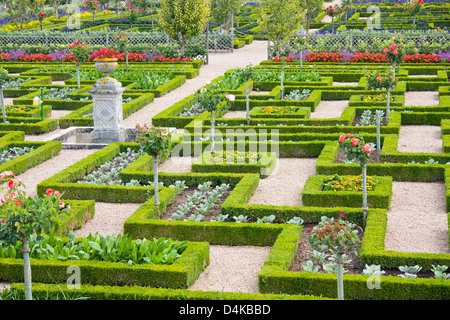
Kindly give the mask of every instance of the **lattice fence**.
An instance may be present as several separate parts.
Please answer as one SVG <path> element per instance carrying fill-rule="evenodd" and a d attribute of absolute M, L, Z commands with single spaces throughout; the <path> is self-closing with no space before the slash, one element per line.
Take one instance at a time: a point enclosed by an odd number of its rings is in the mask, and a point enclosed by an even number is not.
<path fill-rule="evenodd" d="M 340 34 L 316 34 L 315 33 L 304 35 L 308 38 L 307 42 L 310 50 L 326 52 L 335 52 L 344 50 L 355 51 L 362 47 L 370 51 L 371 47 L 375 47 L 378 46 L 385 41 L 390 41 L 394 36 L 401 39 L 404 44 L 414 45 L 418 48 L 424 45 L 434 46 L 436 45 L 447 46 L 450 40 L 450 33 L 440 33 L 419 35 L 415 36 L 409 35 L 385 34 L 387 35 L 354 34 L 350 33 Z M 283 54 L 298 53 L 298 48 L 293 44 L 294 38 L 286 45 L 285 45 L 282 51 Z M 268 55 L 269 59 L 274 56 L 275 48 L 273 44 L 269 40 L 268 45 Z"/>

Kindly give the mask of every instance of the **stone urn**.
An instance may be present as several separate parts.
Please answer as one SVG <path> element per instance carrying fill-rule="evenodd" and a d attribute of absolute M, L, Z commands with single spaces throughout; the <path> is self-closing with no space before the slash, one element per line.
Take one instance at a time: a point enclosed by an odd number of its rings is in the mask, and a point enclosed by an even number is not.
<path fill-rule="evenodd" d="M 104 74 L 105 77 L 108 78 L 110 74 L 116 70 L 118 66 L 118 59 L 116 58 L 103 58 L 101 59 L 97 59 L 93 60 L 95 61 L 94 68 L 95 66 L 96 70 Z"/>

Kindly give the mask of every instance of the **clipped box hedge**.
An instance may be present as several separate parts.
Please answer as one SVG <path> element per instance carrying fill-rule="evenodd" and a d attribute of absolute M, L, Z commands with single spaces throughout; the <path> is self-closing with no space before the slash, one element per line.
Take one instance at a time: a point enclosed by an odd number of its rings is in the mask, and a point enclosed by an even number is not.
<path fill-rule="evenodd" d="M 362 191 L 323 191 L 323 181 L 331 176 L 317 175 L 315 176 L 310 176 L 307 180 L 301 193 L 302 203 L 307 206 L 316 207 L 362 207 Z M 373 208 L 389 208 L 392 194 L 392 177 L 371 176 L 377 182 L 373 191 L 367 191 L 367 206 Z M 353 177 L 351 176 L 342 176 L 345 177 Z"/>
<path fill-rule="evenodd" d="M 277 155 L 273 153 L 258 154 L 262 157 L 255 163 L 230 163 L 226 162 L 222 163 L 212 163 L 212 156 L 210 152 L 205 152 L 193 162 L 191 168 L 192 172 L 219 172 L 242 173 L 255 173 L 259 174 L 263 178 L 264 178 L 271 174 L 275 168 Z"/>
<path fill-rule="evenodd" d="M 117 262 L 74 260 L 63 261 L 53 260 L 30 259 L 33 281 L 45 283 L 63 283 L 67 281 L 68 276 L 67 271 L 69 266 L 77 266 L 80 268 L 81 284 L 117 286 L 130 286 L 135 285 L 179 289 L 188 287 L 193 284 L 199 275 L 209 263 L 209 244 L 205 242 L 188 242 L 187 247 L 178 259 L 171 265 L 140 264 L 131 266 L 126 263 Z M 0 267 L 2 271 L 0 278 L 2 281 L 23 282 L 23 260 L 12 258 L 0 258 Z"/>

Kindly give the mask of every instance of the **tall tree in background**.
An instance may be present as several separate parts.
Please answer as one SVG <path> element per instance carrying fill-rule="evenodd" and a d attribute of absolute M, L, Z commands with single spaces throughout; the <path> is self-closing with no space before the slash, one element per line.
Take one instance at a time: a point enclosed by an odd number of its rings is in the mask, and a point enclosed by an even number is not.
<path fill-rule="evenodd" d="M 160 26 L 169 36 L 177 41 L 180 47 L 180 55 L 183 56 L 187 42 L 194 37 L 200 35 L 204 30 L 210 14 L 210 0 L 161 0 L 161 6 L 158 12 L 159 13 L 158 22 Z"/>
<path fill-rule="evenodd" d="M 21 30 L 23 27 L 23 16 L 28 13 L 28 5 L 27 1 L 19 0 L 10 0 L 12 1 L 8 1 L 7 8 L 7 12 L 10 17 L 14 18 L 18 17 Z"/>
<path fill-rule="evenodd" d="M 58 19 L 59 17 L 58 7 L 61 5 L 63 0 L 50 0 L 48 1 L 50 6 L 55 9 L 55 18 Z"/>
<path fill-rule="evenodd" d="M 229 15 L 233 12 L 236 17 L 240 12 L 240 10 L 243 4 L 243 0 L 211 0 L 211 13 L 215 21 L 217 21 L 220 25 L 224 24 L 228 21 Z"/>
<path fill-rule="evenodd" d="M 296 31 L 299 27 L 304 17 L 305 11 L 302 5 L 303 0 L 293 0 L 289 1 L 281 0 L 264 0 L 260 2 L 261 6 L 259 12 L 258 24 L 261 26 L 262 30 L 266 32 L 269 40 L 273 42 L 275 46 L 275 53 L 276 57 L 280 57 L 280 52 L 285 43 L 294 36 Z"/>
<path fill-rule="evenodd" d="M 321 11 L 323 7 L 324 0 L 301 0 L 301 8 L 305 10 L 304 22 L 306 31 L 309 31 L 311 23 L 313 13 Z"/>
<path fill-rule="evenodd" d="M 44 7 L 46 0 L 29 0 L 27 1 L 23 1 L 28 4 L 27 5 L 29 9 L 29 13 L 36 15 L 44 9 Z"/>

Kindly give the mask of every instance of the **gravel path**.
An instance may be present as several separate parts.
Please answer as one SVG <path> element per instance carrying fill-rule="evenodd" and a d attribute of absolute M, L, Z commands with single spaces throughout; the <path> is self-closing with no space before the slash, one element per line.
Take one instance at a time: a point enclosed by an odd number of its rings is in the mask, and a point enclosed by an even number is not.
<path fill-rule="evenodd" d="M 93 218 L 87 222 L 85 224 L 82 228 L 75 230 L 76 237 L 83 237 L 89 235 L 90 233 L 95 234 L 97 231 L 101 236 L 123 234 L 123 226 L 126 219 L 134 213 L 142 204 L 137 203 L 111 203 L 95 202 L 95 214 Z"/>
<path fill-rule="evenodd" d="M 209 64 L 201 67 L 199 76 L 192 79 L 187 79 L 185 84 L 161 97 L 156 99 L 145 107 L 124 119 L 124 127 L 134 127 L 138 124 L 142 124 L 146 123 L 150 126 L 152 117 L 162 111 L 191 94 L 217 77 L 222 75 L 228 70 L 236 68 L 243 68 L 251 62 L 253 65 L 257 65 L 262 61 L 267 59 L 267 41 L 255 41 L 239 49 L 235 50 L 233 54 L 227 53 L 209 53 Z"/>
<path fill-rule="evenodd" d="M 314 112 L 311 113 L 310 118 L 313 119 L 339 118 L 342 114 L 342 113 L 348 106 L 348 100 L 344 100 L 340 101 L 321 101 L 317 106 Z"/>
<path fill-rule="evenodd" d="M 16 177 L 23 179 L 25 186 L 26 186 L 25 191 L 28 196 L 33 196 L 37 195 L 36 188 L 39 183 L 84 158 L 96 151 L 97 150 L 62 150 L 58 155 L 40 164 L 35 167 L 29 169 Z M 6 187 L 6 183 L 1 186 Z"/>
<path fill-rule="evenodd" d="M 226 292 L 237 292 L 258 293 L 258 274 L 264 262 L 268 257 L 271 247 L 239 246 L 235 247 L 218 245 L 210 245 L 210 265 L 201 274 L 197 280 L 188 290 L 198 290 Z"/>
<path fill-rule="evenodd" d="M 273 172 L 267 178 L 261 179 L 259 184 L 254 194 L 249 201 L 249 204 L 300 206 L 302 205 L 301 192 L 305 183 L 309 176 L 316 174 L 315 167 L 317 159 L 282 158 L 278 158 L 277 161 L 277 166 Z"/>
<path fill-rule="evenodd" d="M 405 252 L 442 253 L 450 253 L 448 238 L 448 228 L 447 215 L 445 205 L 445 187 L 444 183 L 428 183 L 406 182 L 399 182 L 393 181 L 393 193 L 391 205 L 388 215 L 387 231 L 385 241 L 385 250 L 391 250 Z"/>
<path fill-rule="evenodd" d="M 410 106 L 438 106 L 439 104 L 439 93 L 436 91 L 409 91 L 405 92 L 405 107 Z"/>
<path fill-rule="evenodd" d="M 412 152 L 435 153 L 443 153 L 441 131 L 441 126 L 413 125 L 402 125 L 400 128 L 400 132 L 398 142 L 398 148 L 397 148 L 399 152 Z"/>

